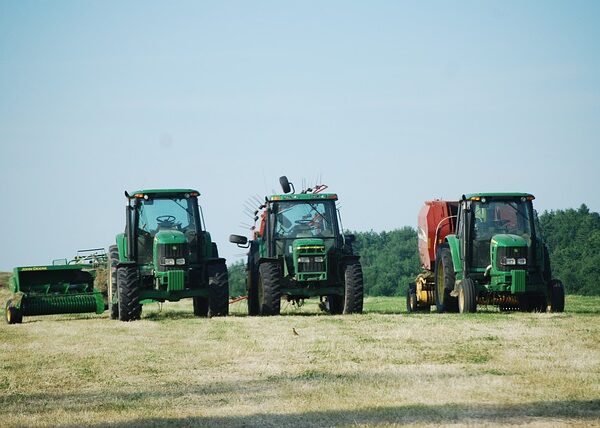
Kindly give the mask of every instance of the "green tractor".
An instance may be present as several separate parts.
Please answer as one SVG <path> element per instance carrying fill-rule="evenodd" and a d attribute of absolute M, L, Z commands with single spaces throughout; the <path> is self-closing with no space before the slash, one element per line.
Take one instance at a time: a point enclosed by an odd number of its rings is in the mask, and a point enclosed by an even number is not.
<path fill-rule="evenodd" d="M 526 193 L 477 193 L 464 195 L 459 202 L 431 201 L 426 203 L 419 220 L 419 246 L 422 264 L 426 269 L 411 286 L 416 290 L 409 290 L 409 311 L 435 304 L 438 312 L 475 312 L 478 304 L 487 305 L 498 305 L 501 311 L 510 311 L 514 310 L 546 312 L 549 307 L 552 312 L 563 312 L 565 299 L 564 287 L 561 281 L 552 278 L 549 254 L 541 235 L 536 213 L 532 204 L 534 196 Z M 436 266 L 433 272 L 426 270 L 429 265 Z"/>
<path fill-rule="evenodd" d="M 228 274 L 225 259 L 219 258 L 217 247 L 205 229 L 202 213 L 198 204 L 199 191 L 191 189 L 152 189 L 124 193 L 127 199 L 125 233 L 116 235 L 116 245 L 109 246 L 109 262 L 108 289 L 110 318 L 125 321 L 140 319 L 143 304 L 151 302 L 178 301 L 184 298 L 192 298 L 194 316 L 224 316 L 228 314 L 229 297 Z"/>
<path fill-rule="evenodd" d="M 252 226 L 253 240 L 239 235 L 230 235 L 230 242 L 249 249 L 247 268 L 248 311 L 250 315 L 279 315 L 282 297 L 300 306 L 306 298 L 319 296 L 321 309 L 334 314 L 361 313 L 363 308 L 363 275 L 359 258 L 352 250 L 353 235 L 343 235 L 336 206 L 337 194 L 321 193 L 327 186 L 319 185 L 312 189 L 307 189 L 298 194 L 286 177 L 281 177 L 280 182 L 284 193 L 268 197 L 253 214 L 255 222 L 260 219 L 259 227 Z"/>

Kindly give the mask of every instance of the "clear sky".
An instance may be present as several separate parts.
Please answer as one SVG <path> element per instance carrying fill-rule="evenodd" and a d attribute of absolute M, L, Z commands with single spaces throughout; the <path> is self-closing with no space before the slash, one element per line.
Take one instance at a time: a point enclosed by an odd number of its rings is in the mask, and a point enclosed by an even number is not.
<path fill-rule="evenodd" d="M 242 258 L 244 251 L 227 242 L 229 233 L 245 233 L 244 200 L 278 189 L 278 176 L 286 174 L 299 188 L 303 179 L 313 185 L 318 177 L 340 196 L 344 227 L 355 230 L 388 230 L 416 223 L 416 215 L 424 199 L 455 198 L 468 191 L 524 191 L 534 193 L 538 210 L 578 207 L 582 203 L 600 212 L 600 1 L 238 1 L 54 1 L 0 0 L 0 222 L 2 226 L 0 270 L 74 255 L 77 249 L 109 245 L 124 226 L 124 190 L 148 187 L 193 187 L 201 191 L 205 220 L 222 253 L 231 262 Z"/>

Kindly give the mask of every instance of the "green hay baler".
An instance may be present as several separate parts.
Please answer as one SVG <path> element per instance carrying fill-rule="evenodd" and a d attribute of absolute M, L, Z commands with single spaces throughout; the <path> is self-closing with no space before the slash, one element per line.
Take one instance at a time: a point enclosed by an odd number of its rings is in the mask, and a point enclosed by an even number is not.
<path fill-rule="evenodd" d="M 105 304 L 102 292 L 94 288 L 94 282 L 97 272 L 98 265 L 76 257 L 72 262 L 42 266 L 27 266 L 14 268 L 10 284 L 12 295 L 5 304 L 5 316 L 8 324 L 17 324 L 22 322 L 24 316 L 35 316 L 42 315 L 95 312 L 99 314 L 105 311 Z"/>

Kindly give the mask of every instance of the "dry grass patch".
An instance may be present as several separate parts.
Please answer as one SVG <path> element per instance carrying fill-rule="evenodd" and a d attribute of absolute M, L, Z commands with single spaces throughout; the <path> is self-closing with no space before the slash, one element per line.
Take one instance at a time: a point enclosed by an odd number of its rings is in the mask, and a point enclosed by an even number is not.
<path fill-rule="evenodd" d="M 0 327 L 0 419 L 5 426 L 284 426 L 373 426 L 458 424 L 600 425 L 600 324 L 597 312 L 581 298 L 582 313 L 548 314 L 503 314 L 493 311 L 464 316 L 429 314 L 409 315 L 397 313 L 404 307 L 403 299 L 367 299 L 365 315 L 341 316 L 320 315 L 313 303 L 299 309 L 287 307 L 283 316 L 263 318 L 245 316 L 245 303 L 232 304 L 232 317 L 202 320 L 192 317 L 190 301 L 164 305 L 160 313 L 156 304 L 145 308 L 141 322 L 125 323 L 108 320 L 107 316 L 79 315 L 26 318 L 22 325 Z"/>

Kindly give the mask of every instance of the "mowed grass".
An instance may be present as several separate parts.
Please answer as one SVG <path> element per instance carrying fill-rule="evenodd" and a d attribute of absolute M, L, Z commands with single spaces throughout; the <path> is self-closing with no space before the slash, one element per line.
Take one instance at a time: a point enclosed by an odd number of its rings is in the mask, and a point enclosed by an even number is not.
<path fill-rule="evenodd" d="M 333 316 L 321 314 L 314 302 L 299 308 L 284 304 L 283 316 L 263 318 L 246 316 L 245 301 L 231 305 L 232 317 L 199 320 L 191 315 L 191 301 L 146 306 L 142 321 L 127 323 L 112 321 L 104 314 L 25 317 L 23 325 L 0 326 L 0 426 L 129 426 L 154 427 L 201 426 L 262 426 L 277 427 L 320 426 L 469 425 L 600 425 L 600 298 L 567 297 L 565 314 L 500 313 L 491 308 L 471 315 L 441 314 L 404 314 L 405 302 L 400 298 L 367 298 L 365 315 Z M 0 295 L 3 302 L 9 294 L 3 289 Z"/>

